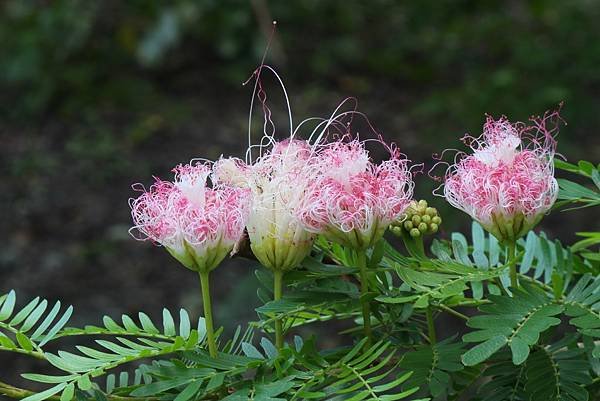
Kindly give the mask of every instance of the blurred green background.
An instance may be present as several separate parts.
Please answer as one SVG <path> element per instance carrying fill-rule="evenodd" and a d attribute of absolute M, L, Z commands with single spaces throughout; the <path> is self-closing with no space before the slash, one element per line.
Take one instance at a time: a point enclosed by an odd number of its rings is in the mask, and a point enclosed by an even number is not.
<path fill-rule="evenodd" d="M 22 300 L 38 295 L 75 304 L 74 324 L 99 323 L 102 314 L 118 315 L 144 310 L 156 318 L 162 306 L 185 307 L 197 315 L 201 307 L 194 278 L 160 249 L 129 238 L 130 219 L 127 199 L 135 194 L 129 186 L 135 182 L 151 183 L 153 175 L 169 178 L 171 167 L 194 157 L 216 158 L 221 154 L 243 155 L 247 142 L 247 115 L 252 87 L 241 85 L 260 61 L 273 20 L 278 20 L 278 30 L 268 60 L 282 74 L 290 93 L 296 121 L 311 116 L 327 116 L 347 95 L 359 98 L 359 106 L 388 141 L 395 141 L 411 160 L 432 166 L 431 155 L 447 147 L 460 147 L 458 140 L 465 132 L 480 134 L 485 112 L 522 120 L 564 102 L 563 115 L 568 122 L 559 135 L 559 151 L 572 161 L 583 158 L 600 163 L 600 27 L 600 0 L 481 1 L 264 1 L 146 1 L 6 0 L 0 3 L 0 150 L 3 175 L 0 184 L 0 293 L 15 287 Z M 225 263 L 213 276 L 216 321 L 230 328 L 255 316 L 251 306 L 258 304 L 252 273 L 254 264 L 238 258 Z M 597 229 L 597 217 L 585 211 L 566 215 L 554 212 L 540 227 L 568 244 L 574 230 Z M 425 175 L 416 177 L 418 197 L 426 197 L 443 211 L 445 232 L 469 228 L 469 218 L 429 195 L 434 183 Z M 282 94 L 270 78 L 264 81 L 279 128 L 287 129 Z M 0 374 L 33 367 L 24 359 L 0 354 Z"/>

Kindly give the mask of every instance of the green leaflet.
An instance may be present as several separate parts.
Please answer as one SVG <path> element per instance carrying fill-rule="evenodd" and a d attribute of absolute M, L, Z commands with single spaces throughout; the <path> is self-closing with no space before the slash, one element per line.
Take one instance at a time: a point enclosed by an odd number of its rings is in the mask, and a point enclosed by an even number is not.
<path fill-rule="evenodd" d="M 475 342 L 479 344 L 472 348 L 463 355 L 462 360 L 465 365 L 472 366 L 482 362 L 506 345 L 510 347 L 514 364 L 520 364 L 524 362 L 529 354 L 531 346 L 538 342 L 540 333 L 560 323 L 560 319 L 554 317 L 562 312 L 564 307 L 556 303 L 544 293 L 534 287 L 524 285 L 519 289 L 514 291 L 513 297 L 490 295 L 491 304 L 479 306 L 479 310 L 485 314 L 472 317 L 468 320 L 467 325 L 478 330 L 464 335 L 463 340 L 467 342 Z"/>
<path fill-rule="evenodd" d="M 405 383 L 404 388 L 410 388 L 415 386 L 419 386 L 426 391 L 433 397 L 443 397 L 452 390 L 451 375 L 456 372 L 465 369 L 461 362 L 461 356 L 464 351 L 462 343 L 453 343 L 453 338 L 449 338 L 434 345 L 424 345 L 420 346 L 414 351 L 410 351 L 404 355 L 401 363 L 401 367 L 414 372 L 412 375 Z"/>
<path fill-rule="evenodd" d="M 542 400 L 571 401 L 589 401 L 589 395 L 584 386 L 592 382 L 589 372 L 589 363 L 582 357 L 584 350 L 578 348 L 576 344 L 565 349 L 563 342 L 546 347 L 537 347 L 527 362 L 526 373 L 525 391 L 531 401 Z"/>
<path fill-rule="evenodd" d="M 66 376 L 50 376 L 26 374 L 25 378 L 46 383 L 58 383 L 64 386 L 66 393 L 63 398 L 70 396 L 75 384 L 82 391 L 92 390 L 91 378 L 136 360 L 155 357 L 193 349 L 201 345 L 205 334 L 203 319 L 199 320 L 198 329 L 192 329 L 187 311 L 181 310 L 179 314 L 179 327 L 176 327 L 172 314 L 166 308 L 163 312 L 163 333 L 157 333 L 156 327 L 147 315 L 141 313 L 139 326 L 130 316 L 122 316 L 122 326 L 109 317 L 103 318 L 104 328 L 89 326 L 83 329 L 66 329 L 59 336 L 111 334 L 116 337 L 112 341 L 101 339 L 95 340 L 100 349 L 81 346 L 76 347 L 81 354 L 60 351 L 56 354 L 46 353 L 45 357 L 49 363 L 59 369 L 73 374 Z M 136 370 L 136 374 L 133 384 L 140 385 L 143 379 L 148 385 L 158 387 L 157 392 L 164 391 L 164 383 L 160 382 L 150 384 L 151 380 L 146 368 L 141 367 Z M 109 375 L 106 382 L 107 393 L 112 392 L 116 385 L 115 376 Z M 127 372 L 120 374 L 119 386 L 127 386 L 129 381 Z M 141 387 L 137 391 L 146 395 L 153 393 L 152 388 Z M 44 398 L 35 398 L 34 401 L 40 401 L 55 394 L 50 392 L 43 392 Z M 177 382 L 175 386 L 188 383 Z M 48 332 L 58 331 L 55 327 Z M 65 320 L 63 315 L 60 324 Z M 23 339 L 19 343 L 27 340 Z"/>
<path fill-rule="evenodd" d="M 571 317 L 569 323 L 577 328 L 579 332 L 596 340 L 600 339 L 600 277 L 592 278 L 590 274 L 585 274 L 580 279 L 567 295 L 564 300 L 565 310 L 565 314 Z M 600 345 L 596 345 L 593 351 L 593 356 L 600 359 Z"/>
<path fill-rule="evenodd" d="M 0 350 L 12 350 L 39 356 L 43 354 L 42 347 L 47 343 L 59 337 L 59 333 L 67 323 L 73 312 L 73 306 L 68 306 L 61 314 L 61 304 L 58 300 L 49 312 L 46 312 L 49 304 L 47 300 L 36 297 L 20 309 L 16 309 L 17 297 L 14 290 L 0 297 Z M 16 342 L 7 337 L 10 332 L 14 335 Z"/>
<path fill-rule="evenodd" d="M 386 296 L 377 298 L 380 302 L 389 303 L 414 302 L 415 308 L 424 308 L 433 300 L 441 301 L 448 298 L 459 295 L 462 296 L 464 292 L 469 288 L 468 284 L 472 282 L 478 282 L 500 276 L 507 269 L 504 267 L 486 270 L 482 270 L 454 263 L 436 263 L 437 271 L 421 271 L 396 263 L 392 264 L 401 280 L 417 292 L 415 295 L 397 298 Z"/>

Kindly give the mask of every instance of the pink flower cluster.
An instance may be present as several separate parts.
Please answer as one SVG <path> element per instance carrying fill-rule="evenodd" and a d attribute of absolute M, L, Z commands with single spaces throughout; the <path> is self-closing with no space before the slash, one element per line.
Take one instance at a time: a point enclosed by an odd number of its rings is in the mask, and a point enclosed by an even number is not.
<path fill-rule="evenodd" d="M 267 134 L 261 141 L 261 154 L 254 163 L 234 158 L 222 158 L 213 164 L 196 162 L 176 167 L 174 182 L 158 180 L 131 203 L 134 227 L 142 236 L 162 245 L 188 268 L 196 270 L 211 270 L 228 254 L 247 231 L 252 251 L 263 265 L 274 270 L 294 269 L 310 252 L 316 235 L 320 234 L 331 241 L 356 249 L 365 250 L 379 241 L 390 224 L 401 220 L 412 199 L 414 186 L 408 160 L 397 149 L 378 140 L 373 142 L 384 145 L 391 157 L 380 163 L 373 162 L 366 147 L 367 141 L 353 140 L 347 131 L 335 140 L 326 141 L 323 132 L 314 143 L 291 138 L 278 142 Z M 553 176 L 553 160 L 556 144 L 554 138 L 557 128 L 547 128 L 548 121 L 556 122 L 561 118 L 555 113 L 548 113 L 528 126 L 522 123 L 511 124 L 505 117 L 497 120 L 488 117 L 480 138 L 465 137 L 465 141 L 472 150 L 472 154 L 461 153 L 445 173 L 444 194 L 449 203 L 470 215 L 501 241 L 514 241 L 531 229 L 552 206 L 557 197 L 558 185 Z M 340 129 L 349 127 L 334 118 L 323 122 Z M 264 144 L 269 144 L 270 150 L 264 151 Z"/>
<path fill-rule="evenodd" d="M 158 179 L 147 191 L 142 188 L 143 193 L 137 198 L 130 201 L 134 225 L 132 229 L 140 233 L 142 239 L 149 239 L 163 246 L 184 265 L 193 270 L 210 270 L 217 266 L 226 255 L 242 237 L 247 216 L 249 194 L 247 190 L 224 186 L 207 187 L 207 181 L 212 169 L 206 164 L 198 162 L 174 167 L 175 178 L 174 183 Z"/>
<path fill-rule="evenodd" d="M 363 141 L 342 139 L 324 144 L 311 145 L 308 141 L 290 139 L 273 143 L 271 150 L 266 152 L 253 163 L 247 163 L 235 158 L 220 159 L 212 166 L 205 163 L 193 163 L 176 167 L 174 183 L 158 180 L 131 203 L 134 227 L 142 236 L 162 245 L 187 267 L 196 270 L 214 268 L 242 237 L 246 227 L 253 252 L 264 265 L 275 270 L 286 270 L 296 267 L 310 252 L 316 234 L 321 233 L 331 240 L 364 250 L 379 240 L 390 223 L 399 219 L 411 200 L 413 183 L 407 160 L 394 148 L 389 148 L 392 158 L 379 164 L 372 163 Z M 212 188 L 206 184 L 209 176 L 214 184 Z"/>
<path fill-rule="evenodd" d="M 331 240 L 360 249 L 367 249 L 380 239 L 390 223 L 399 219 L 411 201 L 414 184 L 408 166 L 408 161 L 394 148 L 389 148 L 391 155 L 390 159 L 378 164 L 372 162 L 363 142 L 357 140 L 347 141 L 340 140 L 319 147 L 314 157 L 315 173 L 312 178 L 303 206 L 298 212 L 299 217 L 308 230 L 323 234 Z"/>
<path fill-rule="evenodd" d="M 556 121 L 559 117 L 556 112 L 547 114 L 541 119 L 532 119 L 533 125 L 529 126 L 521 123 L 512 124 L 504 117 L 498 120 L 488 117 L 483 129 L 483 135 L 478 138 L 466 137 L 466 141 L 473 151 L 471 155 L 459 155 L 458 161 L 449 167 L 445 178 L 444 195 L 450 204 L 470 215 L 500 240 L 515 240 L 531 229 L 551 207 L 557 198 L 558 186 L 553 174 L 553 160 L 556 144 L 553 136 L 558 128 L 547 129 L 547 121 Z"/>

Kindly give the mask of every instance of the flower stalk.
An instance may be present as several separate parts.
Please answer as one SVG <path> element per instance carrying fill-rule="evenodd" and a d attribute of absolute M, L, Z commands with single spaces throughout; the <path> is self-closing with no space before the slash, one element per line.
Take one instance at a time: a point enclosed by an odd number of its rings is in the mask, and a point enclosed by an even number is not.
<path fill-rule="evenodd" d="M 516 246 L 515 241 L 508 241 L 508 251 L 507 258 L 510 265 L 510 271 L 509 276 L 510 274 L 511 287 L 516 289 L 519 285 L 518 282 L 518 278 L 516 262 Z"/>
<path fill-rule="evenodd" d="M 361 295 L 360 300 L 362 309 L 364 332 L 367 341 L 365 345 L 367 348 L 371 346 L 372 342 L 372 333 L 370 311 L 370 304 L 367 298 L 369 290 L 369 285 L 367 267 L 367 260 L 365 250 L 357 250 L 357 263 L 359 271 L 361 286 Z"/>
<path fill-rule="evenodd" d="M 217 357 L 217 349 L 214 334 L 214 330 L 212 313 L 212 309 L 210 293 L 209 271 L 200 271 L 199 274 L 201 286 L 201 291 L 203 303 L 205 323 L 207 335 L 207 341 L 210 355 L 213 359 Z"/>
<path fill-rule="evenodd" d="M 275 270 L 274 273 L 274 300 L 276 301 L 280 300 L 282 296 L 283 284 L 283 279 L 284 271 Z M 278 350 L 281 350 L 283 346 L 283 321 L 279 316 L 275 321 L 275 330 L 276 346 Z"/>

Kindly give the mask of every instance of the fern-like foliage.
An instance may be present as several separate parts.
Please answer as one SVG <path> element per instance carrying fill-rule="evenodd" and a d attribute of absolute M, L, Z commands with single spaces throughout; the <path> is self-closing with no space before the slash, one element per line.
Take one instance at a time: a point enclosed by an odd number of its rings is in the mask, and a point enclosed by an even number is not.
<path fill-rule="evenodd" d="M 0 351 L 11 351 L 25 354 L 40 358 L 44 358 L 43 346 L 57 337 L 59 332 L 67 323 L 73 312 L 72 305 L 63 310 L 59 300 L 48 310 L 49 304 L 47 300 L 37 297 L 18 310 L 16 306 L 17 298 L 14 290 L 0 297 Z"/>
<path fill-rule="evenodd" d="M 558 201 L 555 207 L 560 207 L 569 204 L 573 204 L 578 205 L 572 208 L 597 206 L 600 205 L 600 165 L 596 166 L 590 162 L 582 160 L 577 165 L 558 160 L 555 160 L 555 166 L 560 169 L 574 173 L 591 179 L 595 187 L 592 189 L 577 183 L 564 179 L 557 179 L 560 189 L 558 197 Z"/>
<path fill-rule="evenodd" d="M 526 366 L 526 374 L 527 378 L 524 389 L 530 401 L 544 400 L 553 401 L 589 401 L 589 394 L 585 387 L 592 382 L 589 372 L 589 365 L 583 356 L 584 351 L 569 339 L 544 347 L 537 347 L 528 360 Z"/>
<path fill-rule="evenodd" d="M 579 332 L 596 340 L 600 340 L 600 277 L 593 278 L 589 275 L 584 275 L 568 293 L 564 300 L 565 310 L 565 314 L 571 317 L 569 323 L 577 328 Z M 592 352 L 592 356 L 596 358 L 600 358 L 600 341 L 595 346 Z"/>
<path fill-rule="evenodd" d="M 491 379 L 481 386 L 478 392 L 484 401 L 589 401 L 589 394 L 585 387 L 592 382 L 589 370 L 589 365 L 584 356 L 585 350 L 579 347 L 578 343 L 579 335 L 569 335 L 559 341 L 549 345 L 535 345 L 526 363 L 519 365 L 513 364 L 509 350 L 503 350 L 495 354 L 489 366 L 483 373 Z"/>
<path fill-rule="evenodd" d="M 440 397 L 445 398 L 452 390 L 452 374 L 465 369 L 460 359 L 463 352 L 463 344 L 452 342 L 453 338 L 450 338 L 432 345 L 424 345 L 418 346 L 415 350 L 404 354 L 401 364 L 402 367 L 413 372 L 411 377 L 404 384 L 405 388 L 410 388 L 415 386 L 419 386 L 434 398 Z"/>
<path fill-rule="evenodd" d="M 34 374 L 24 374 L 24 378 L 43 383 L 54 384 L 54 386 L 45 391 L 27 397 L 25 401 L 41 401 L 61 392 L 61 399 L 67 401 L 71 399 L 77 389 L 84 392 L 93 391 L 92 378 L 103 374 L 124 364 L 147 358 L 155 358 L 185 350 L 196 349 L 202 342 L 205 335 L 204 320 L 200 320 L 197 328 L 192 329 L 188 313 L 182 309 L 179 315 L 179 325 L 176 326 L 174 318 L 168 310 L 164 308 L 162 323 L 163 330 L 161 332 L 146 314 L 140 314 L 140 323 L 136 324 L 133 319 L 126 315 L 122 317 L 123 327 L 106 316 L 104 319 L 105 328 L 91 327 L 82 330 L 84 334 L 111 334 L 118 333 L 114 341 L 99 339 L 95 342 L 102 348 L 98 349 L 82 346 L 77 346 L 78 354 L 59 350 L 57 354 L 45 353 L 44 357 L 49 363 L 68 374 L 57 376 Z M 64 333 L 81 334 L 78 330 L 72 329 Z M 126 335 L 135 337 L 130 339 Z"/>
<path fill-rule="evenodd" d="M 397 261 L 392 262 L 393 267 L 401 280 L 410 288 L 410 292 L 402 291 L 402 287 L 396 291 L 392 290 L 386 294 L 375 298 L 380 302 L 393 304 L 410 302 L 417 308 L 426 308 L 432 301 L 439 302 L 458 296 L 464 299 L 464 292 L 469 289 L 469 283 L 479 282 L 497 277 L 506 271 L 506 267 L 487 270 L 482 270 L 458 263 L 435 261 L 427 261 L 426 270 L 421 270 L 424 262 L 415 262 L 407 259 L 401 263 Z"/>
<path fill-rule="evenodd" d="M 490 295 L 489 298 L 493 303 L 480 306 L 479 310 L 485 314 L 472 317 L 468 320 L 467 325 L 478 330 L 464 335 L 463 340 L 467 342 L 475 342 L 480 343 L 464 354 L 462 360 L 465 365 L 470 366 L 478 364 L 486 360 L 493 354 L 505 346 L 509 346 L 512 353 L 513 363 L 517 365 L 522 363 L 529 357 L 530 347 L 538 342 L 540 334 L 549 328 L 560 324 L 560 319 L 555 317 L 563 311 L 564 307 L 557 303 L 544 292 L 533 286 L 523 285 L 520 289 L 514 290 L 512 297 Z"/>
<path fill-rule="evenodd" d="M 272 296 L 273 280 L 272 273 L 263 269 L 256 270 L 255 274 L 261 285 L 258 292 L 259 298 L 264 304 L 256 310 L 260 320 L 253 323 L 254 326 L 270 332 L 275 319 L 283 319 L 286 329 L 334 319 L 344 319 L 354 317 L 355 313 L 347 312 L 359 308 L 359 290 L 355 284 L 345 280 L 340 280 L 341 276 L 354 274 L 358 269 L 324 264 L 316 259 L 308 258 L 303 262 L 304 270 L 289 272 L 285 278 L 290 285 L 282 299 L 274 301 Z"/>
<path fill-rule="evenodd" d="M 574 270 L 586 270 L 581 261 L 570 249 L 565 247 L 558 240 L 550 241 L 544 233 L 537 234 L 531 230 L 525 239 L 520 239 L 517 244 L 517 250 L 522 256 L 519 265 L 519 273 L 524 276 L 529 274 L 534 279 L 555 286 L 558 293 L 568 286 Z M 444 241 L 434 240 L 431 249 L 440 260 L 448 262 L 458 262 L 464 265 L 486 270 L 497 268 L 508 263 L 505 250 L 491 234 L 486 234 L 483 229 L 477 222 L 473 222 L 471 231 L 472 243 L 469 243 L 464 235 L 460 233 L 451 233 L 451 241 Z M 510 281 L 506 270 L 499 277 L 502 289 L 494 282 L 487 282 L 487 293 L 499 295 L 502 290 L 509 291 Z M 482 299 L 486 292 L 486 285 L 480 281 L 475 281 L 470 285 L 474 299 Z"/>
<path fill-rule="evenodd" d="M 477 222 L 473 222 L 471 231 L 472 237 L 472 244 L 469 244 L 466 238 L 463 234 L 455 232 L 451 234 L 451 239 L 449 242 L 435 240 L 432 244 L 431 250 L 434 255 L 444 262 L 457 262 L 467 266 L 473 267 L 484 271 L 501 267 L 503 262 L 504 251 L 494 236 L 485 233 L 483 229 Z M 483 299 L 485 287 L 481 281 L 474 281 L 470 283 L 473 298 L 478 299 Z M 507 268 L 497 276 L 504 288 L 508 288 L 510 281 Z M 488 292 L 492 294 L 499 294 L 500 290 L 495 282 L 489 282 L 487 285 Z"/>
<path fill-rule="evenodd" d="M 552 241 L 543 233 L 537 234 L 532 231 L 530 231 L 525 239 L 520 239 L 518 245 L 524 252 L 519 269 L 521 275 L 530 275 L 535 279 L 552 286 L 556 294 L 560 293 L 569 286 L 573 273 L 579 270 L 585 270 L 586 268 L 578 256 L 574 255 L 571 249 L 563 247 L 560 241 L 556 240 Z"/>
<path fill-rule="evenodd" d="M 325 400 L 343 399 L 348 400 L 359 400 L 388 401 L 404 399 L 418 391 L 418 387 L 401 388 L 410 377 L 412 372 L 398 373 L 398 362 L 394 362 L 396 350 L 390 347 L 391 343 L 381 341 L 364 351 L 365 338 L 349 351 L 344 354 L 342 358 L 332 363 L 324 359 L 314 361 L 320 364 L 321 369 L 301 388 L 293 395 L 292 399 L 303 399 L 307 398 Z"/>
<path fill-rule="evenodd" d="M 241 341 L 236 345 L 232 343 L 228 353 L 220 352 L 217 358 L 211 358 L 203 349 L 184 352 L 181 359 L 160 362 L 146 368 L 141 374 L 151 376 L 145 384 L 134 383 L 126 395 L 137 397 L 157 397 L 168 400 L 185 401 L 192 399 L 257 400 L 267 401 L 280 400 L 373 400 L 388 401 L 405 399 L 417 391 L 419 387 L 405 384 L 412 372 L 399 371 L 396 351 L 389 342 L 380 342 L 365 350 L 365 339 L 350 348 L 340 349 L 336 352 L 322 353 L 318 351 L 313 340 L 304 341 L 296 336 L 293 346 L 278 351 L 267 338 L 262 338 L 257 347 L 249 342 Z"/>
<path fill-rule="evenodd" d="M 511 352 L 506 349 L 495 354 L 493 360 L 485 370 L 484 375 L 490 379 L 478 389 L 478 393 L 482 397 L 482 401 L 526 401 L 528 398 L 525 392 L 526 372 L 526 364 L 516 365 L 512 362 Z"/>

